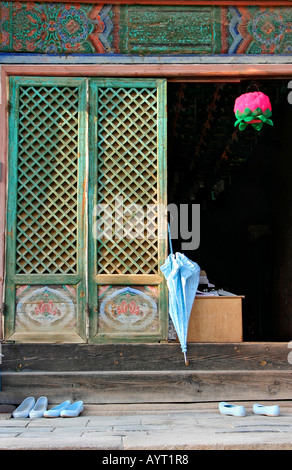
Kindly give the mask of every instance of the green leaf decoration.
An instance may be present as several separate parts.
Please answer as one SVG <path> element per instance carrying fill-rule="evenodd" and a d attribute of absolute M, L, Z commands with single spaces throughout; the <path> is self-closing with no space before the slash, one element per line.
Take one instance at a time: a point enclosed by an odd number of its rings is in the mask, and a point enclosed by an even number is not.
<path fill-rule="evenodd" d="M 243 122 L 240 122 L 239 126 L 239 130 L 243 131 L 247 127 L 247 123 Z"/>
<path fill-rule="evenodd" d="M 260 109 L 262 108 L 257 108 L 252 112 L 254 113 L 252 113 L 254 117 L 257 117 L 263 114 L 262 110 Z"/>
<path fill-rule="evenodd" d="M 269 118 L 272 114 L 270 110 L 267 109 L 263 114 L 259 107 L 252 114 L 251 112 L 247 107 L 244 112 L 245 113 L 240 113 L 238 110 L 235 114 L 238 119 L 236 121 L 234 125 L 235 128 L 239 123 L 239 128 L 240 130 L 244 130 L 247 126 L 250 122 L 251 123 L 253 128 L 259 131 L 262 127 L 264 122 L 265 123 L 272 126 L 273 126 L 273 121 Z M 260 123 L 253 123 L 251 122 L 256 119 L 263 121 Z M 260 112 L 262 114 L 257 114 Z"/>
<path fill-rule="evenodd" d="M 243 120 L 248 123 L 249 122 L 255 119 L 254 116 L 249 116 L 251 117 L 247 117 Z M 257 117 L 258 119 L 258 116 Z"/>
<path fill-rule="evenodd" d="M 248 116 L 252 115 L 252 111 L 248 108 L 245 108 L 244 113 L 243 111 L 243 116 L 247 117 Z"/>
<path fill-rule="evenodd" d="M 253 123 L 252 126 L 255 130 L 260 131 L 263 126 L 263 122 L 259 123 Z"/>

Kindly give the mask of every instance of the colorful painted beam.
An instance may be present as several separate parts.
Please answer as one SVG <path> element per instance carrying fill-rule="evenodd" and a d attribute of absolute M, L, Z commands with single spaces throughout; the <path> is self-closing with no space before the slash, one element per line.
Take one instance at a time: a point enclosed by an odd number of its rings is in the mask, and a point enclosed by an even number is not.
<path fill-rule="evenodd" d="M 258 6 L 197 6 L 118 5 L 83 3 L 10 2 L 0 2 L 0 53 L 17 53 L 69 55 L 73 54 L 88 55 L 114 55 L 118 54 L 143 56 L 156 55 L 189 55 L 252 54 L 291 54 L 291 39 L 292 9 L 287 7 L 269 8 L 262 8 Z"/>
<path fill-rule="evenodd" d="M 220 5 L 218 6 L 227 5 L 245 5 L 276 6 L 289 6 L 292 4 L 291 0 L 104 0 L 103 2 L 104 4 L 125 5 L 123 4 L 132 5 L 209 5 Z M 88 0 L 63 0 L 64 3 L 88 3 Z M 53 3 L 59 0 L 42 0 L 42 2 L 46 2 Z M 11 0 L 17 2 L 25 2 L 28 0 Z"/>

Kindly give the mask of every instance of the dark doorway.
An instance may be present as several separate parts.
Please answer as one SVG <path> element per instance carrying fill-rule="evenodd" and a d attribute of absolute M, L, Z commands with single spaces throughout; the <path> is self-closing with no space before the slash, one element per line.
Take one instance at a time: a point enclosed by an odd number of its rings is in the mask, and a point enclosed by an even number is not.
<path fill-rule="evenodd" d="M 292 337 L 292 172 L 291 137 L 292 105 L 288 103 L 288 80 L 258 80 L 253 83 L 246 81 L 235 83 L 168 83 L 168 202 L 178 204 L 200 204 L 201 216 L 201 232 L 199 249 L 184 252 L 189 258 L 197 262 L 206 273 L 210 282 L 233 293 L 246 296 L 243 302 L 243 341 L 290 341 Z M 234 127 L 235 118 L 233 110 L 236 97 L 248 91 L 254 91 L 251 85 L 269 96 L 272 106 L 272 118 L 274 126 L 264 125 L 260 132 L 249 126 L 242 132 Z M 181 239 L 173 240 L 174 251 L 181 251 Z"/>

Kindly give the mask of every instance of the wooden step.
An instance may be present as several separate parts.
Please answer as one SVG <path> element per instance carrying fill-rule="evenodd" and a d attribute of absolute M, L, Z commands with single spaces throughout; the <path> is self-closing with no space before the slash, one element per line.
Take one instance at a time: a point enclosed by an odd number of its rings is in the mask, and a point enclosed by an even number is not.
<path fill-rule="evenodd" d="M 2 366 L 2 371 L 75 371 L 133 371 L 186 370 L 181 349 L 179 343 L 155 344 L 100 344 L 96 345 L 86 344 L 45 344 L 3 343 L 2 348 L 3 357 Z M 192 343 L 188 344 L 187 356 L 189 361 L 189 366 L 187 370 L 275 370 L 287 370 L 291 371 L 292 367 L 289 361 L 289 355 L 292 355 L 292 343 L 242 343 Z"/>
<path fill-rule="evenodd" d="M 98 404 L 121 403 L 190 403 L 212 401 L 251 400 L 291 400 L 292 375 L 284 371 L 189 371 L 149 371 L 97 372 L 93 371 L 79 372 L 2 372 L 2 389 L 0 393 L 1 402 L 13 404 L 20 402 L 27 396 L 47 396 L 51 404 L 68 399 L 77 400 L 81 399 L 86 403 Z"/>
<path fill-rule="evenodd" d="M 212 402 L 238 400 L 291 400 L 292 380 L 289 343 L 234 343 L 230 344 L 194 343 L 188 346 L 189 367 L 185 366 L 179 344 L 133 344 L 95 345 L 4 344 L 2 350 L 4 356 L 2 365 L 0 403 L 18 404 L 27 396 L 47 396 L 50 403 L 57 403 L 66 399 L 81 399 L 88 404 L 184 403 Z"/>

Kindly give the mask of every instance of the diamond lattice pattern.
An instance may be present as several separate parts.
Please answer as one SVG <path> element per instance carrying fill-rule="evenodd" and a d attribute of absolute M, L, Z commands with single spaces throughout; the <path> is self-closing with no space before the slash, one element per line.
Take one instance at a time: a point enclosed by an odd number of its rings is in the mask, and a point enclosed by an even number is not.
<path fill-rule="evenodd" d="M 77 176 L 78 154 L 78 89 L 74 87 L 38 86 L 24 86 L 20 88 L 19 105 L 19 137 L 18 160 L 17 248 L 16 261 L 18 274 L 72 274 L 77 272 Z"/>
<path fill-rule="evenodd" d="M 98 242 L 98 262 L 97 270 L 98 274 L 156 274 L 158 270 L 157 200 L 158 191 L 157 184 L 157 90 L 153 88 L 117 88 L 99 87 L 98 92 L 98 203 L 103 206 L 104 227 Z"/>

